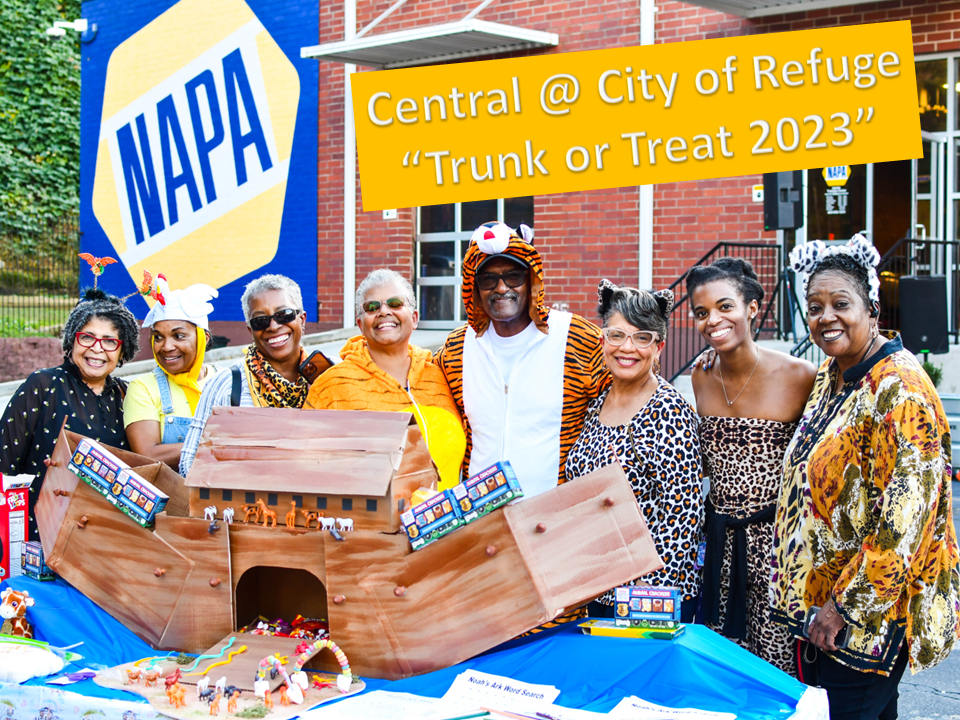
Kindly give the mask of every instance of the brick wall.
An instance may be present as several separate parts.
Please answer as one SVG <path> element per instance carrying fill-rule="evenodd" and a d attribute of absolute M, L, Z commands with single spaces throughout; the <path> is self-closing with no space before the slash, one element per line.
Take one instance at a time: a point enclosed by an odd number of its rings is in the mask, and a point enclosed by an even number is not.
<path fill-rule="evenodd" d="M 4 382 L 23 379 L 36 370 L 59 365 L 63 362 L 63 352 L 60 338 L 42 337 L 32 337 L 30 338 L 0 338 L 0 382 Z"/>
<path fill-rule="evenodd" d="M 535 214 L 537 245 L 544 257 L 548 303 L 567 302 L 573 311 L 592 318 L 597 280 L 605 276 L 621 284 L 638 282 L 638 189 L 630 188 L 536 197 Z M 759 175 L 706 181 L 663 184 L 655 188 L 654 233 L 654 286 L 664 287 L 719 241 L 771 241 L 777 235 L 763 232 L 762 205 L 751 201 L 751 186 L 762 181 Z M 676 42 L 903 19 L 912 20 L 916 54 L 960 50 L 960 0 L 932 2 L 893 0 L 886 2 L 816 10 L 749 20 L 678 2 L 658 2 L 656 42 Z M 320 96 L 319 276 L 320 320 L 336 326 L 341 318 L 342 258 L 342 65 L 321 63 Z M 480 19 L 559 33 L 560 47 L 546 52 L 569 52 L 639 44 L 639 3 L 503 0 L 483 10 Z M 357 279 L 381 264 L 412 275 L 414 210 L 401 210 L 397 221 L 383 222 L 380 213 L 362 213 L 358 188 Z M 376 34 L 462 19 L 475 4 L 447 0 L 413 0 L 375 29 Z M 342 39 L 342 18 L 339 4 L 321 5 L 321 43 Z M 392 0 L 381 0 L 358 7 L 358 29 L 392 5 Z"/>

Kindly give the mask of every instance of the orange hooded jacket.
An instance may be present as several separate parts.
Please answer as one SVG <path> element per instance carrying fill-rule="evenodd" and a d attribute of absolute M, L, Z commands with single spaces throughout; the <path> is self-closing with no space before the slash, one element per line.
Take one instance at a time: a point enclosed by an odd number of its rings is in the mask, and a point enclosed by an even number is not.
<path fill-rule="evenodd" d="M 442 372 L 432 361 L 432 352 L 412 345 L 408 346 L 411 363 L 407 378 L 410 389 L 403 388 L 397 380 L 379 368 L 372 359 L 365 339 L 361 335 L 350 339 L 341 351 L 342 362 L 326 370 L 311 386 L 304 409 L 357 410 L 407 412 L 413 413 L 440 473 L 442 490 L 459 482 L 460 468 L 466 447 L 466 440 L 461 417 Z"/>

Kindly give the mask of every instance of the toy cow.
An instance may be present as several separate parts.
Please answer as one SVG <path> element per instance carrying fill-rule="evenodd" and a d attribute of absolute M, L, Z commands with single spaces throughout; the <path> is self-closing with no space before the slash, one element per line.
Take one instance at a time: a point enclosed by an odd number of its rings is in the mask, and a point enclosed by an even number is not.
<path fill-rule="evenodd" d="M 0 604 L 0 617 L 10 620 L 11 628 L 9 632 L 10 635 L 32 639 L 34 636 L 32 627 L 25 617 L 26 608 L 35 605 L 35 600 L 29 596 L 28 591 L 18 592 L 9 587 L 0 592 L 1 603 Z"/>

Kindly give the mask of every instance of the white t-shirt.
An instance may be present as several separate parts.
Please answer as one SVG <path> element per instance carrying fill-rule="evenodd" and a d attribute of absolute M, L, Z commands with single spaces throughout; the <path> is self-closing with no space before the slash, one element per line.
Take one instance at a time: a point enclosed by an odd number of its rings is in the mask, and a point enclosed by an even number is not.
<path fill-rule="evenodd" d="M 514 336 L 506 337 L 499 336 L 496 331 L 495 326 L 491 321 L 487 335 L 494 353 L 500 370 L 504 378 L 510 378 L 515 362 L 525 351 L 540 332 L 535 323 L 531 321 L 524 330 Z"/>

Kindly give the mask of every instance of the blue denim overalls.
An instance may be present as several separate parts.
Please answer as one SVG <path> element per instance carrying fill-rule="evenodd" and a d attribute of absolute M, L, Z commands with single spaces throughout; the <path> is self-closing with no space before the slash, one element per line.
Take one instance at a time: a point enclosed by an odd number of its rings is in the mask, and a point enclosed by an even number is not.
<path fill-rule="evenodd" d="M 154 371 L 159 389 L 163 413 L 162 444 L 183 443 L 192 422 L 193 417 L 181 417 L 172 415 L 174 411 L 167 374 L 158 366 Z"/>

